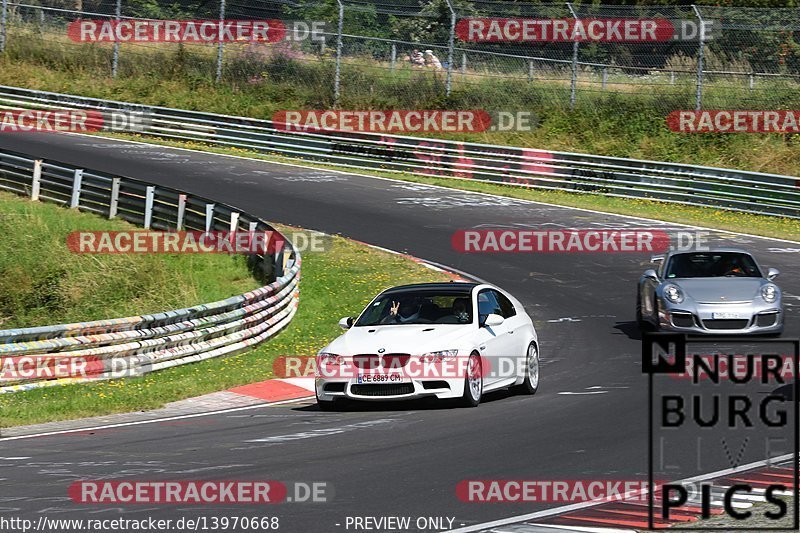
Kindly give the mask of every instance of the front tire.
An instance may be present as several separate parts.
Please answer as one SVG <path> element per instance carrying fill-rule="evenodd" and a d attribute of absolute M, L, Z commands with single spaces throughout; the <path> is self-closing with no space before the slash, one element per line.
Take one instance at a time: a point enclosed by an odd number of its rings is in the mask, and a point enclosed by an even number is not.
<path fill-rule="evenodd" d="M 532 342 L 528 347 L 526 354 L 525 365 L 525 375 L 523 383 L 514 388 L 516 393 L 528 395 L 533 395 L 537 392 L 539 385 L 539 355 L 537 345 Z"/>
<path fill-rule="evenodd" d="M 464 380 L 464 391 L 461 400 L 462 407 L 476 407 L 480 402 L 482 398 L 483 388 L 483 383 L 481 359 L 477 352 L 469 355 L 467 373 Z"/>

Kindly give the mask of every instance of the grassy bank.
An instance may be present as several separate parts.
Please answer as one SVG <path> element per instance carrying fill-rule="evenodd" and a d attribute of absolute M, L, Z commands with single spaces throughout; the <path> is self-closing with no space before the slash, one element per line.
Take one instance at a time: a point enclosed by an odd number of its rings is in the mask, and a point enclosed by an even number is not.
<path fill-rule="evenodd" d="M 35 300 L 24 315 L 4 313 L 6 325 L 39 325 L 71 319 L 106 318 L 177 307 L 229 296 L 256 286 L 242 261 L 226 256 L 115 256 L 107 261 L 105 256 L 74 256 L 64 250 L 65 235 L 74 229 L 118 229 L 128 225 L 0 194 L 0 223 L 4 237 L 0 242 L 0 299 L 12 294 L 19 310 L 26 296 Z M 382 252 L 335 237 L 330 251 L 304 254 L 300 307 L 288 329 L 252 352 L 169 369 L 140 378 L 39 389 L 0 396 L 0 427 L 158 408 L 164 403 L 270 378 L 270 362 L 279 355 L 313 355 L 340 332 L 336 322 L 343 316 L 355 314 L 382 288 L 407 282 L 440 281 L 449 278 L 402 257 Z M 48 281 L 49 298 L 36 297 L 33 288 L 43 289 L 42 283 L 30 284 L 24 276 Z M 14 272 L 15 285 L 6 281 L 5 272 Z"/>
<path fill-rule="evenodd" d="M 67 236 L 74 231 L 129 230 L 138 228 L 121 220 L 106 220 L 91 214 L 66 209 L 50 204 L 29 201 L 7 193 L 0 194 L 0 329 L 84 321 L 137 315 L 184 307 L 226 298 L 259 287 L 258 281 L 253 279 L 242 256 L 212 255 L 140 255 L 124 254 L 92 255 L 71 253 L 67 247 Z"/>
<path fill-rule="evenodd" d="M 438 108 L 531 110 L 539 117 L 539 125 L 533 132 L 496 132 L 449 135 L 453 139 L 736 168 L 795 175 L 800 167 L 800 136 L 769 134 L 677 134 L 667 128 L 664 115 L 676 109 L 693 109 L 694 85 L 685 80 L 675 85 L 655 83 L 650 78 L 601 92 L 590 82 L 579 83 L 576 110 L 568 110 L 569 90 L 561 80 L 548 79 L 547 74 L 532 81 L 473 75 L 455 76 L 452 96 L 443 96 L 443 75 L 403 68 L 390 72 L 383 65 L 348 58 L 342 68 L 342 109 L 434 109 Z M 110 46 L 65 44 L 64 37 L 11 32 L 8 53 L 0 59 L 0 83 L 105 98 L 269 119 L 277 110 L 330 108 L 333 104 L 331 81 L 333 74 L 331 58 L 294 58 L 279 54 L 252 53 L 229 46 L 223 83 L 213 83 L 214 57 L 211 49 L 172 46 L 123 46 L 119 78 L 110 79 Z M 709 79 L 705 91 L 705 108 L 796 109 L 800 106 L 799 87 L 771 80 L 759 80 L 758 91 L 742 92 L 742 88 Z"/>

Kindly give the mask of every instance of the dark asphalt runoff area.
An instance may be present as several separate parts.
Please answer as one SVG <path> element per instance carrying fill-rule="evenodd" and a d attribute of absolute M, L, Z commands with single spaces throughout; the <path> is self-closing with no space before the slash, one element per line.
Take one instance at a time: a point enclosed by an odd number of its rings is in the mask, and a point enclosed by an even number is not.
<path fill-rule="evenodd" d="M 541 342 L 541 388 L 533 398 L 502 392 L 491 394 L 476 410 L 426 404 L 375 406 L 325 414 L 310 402 L 138 426 L 0 442 L 0 515 L 30 518 L 177 518 L 203 516 L 279 516 L 281 531 L 306 532 L 356 531 L 346 518 L 395 516 L 452 518 L 453 529 L 558 506 L 552 503 L 465 503 L 456 498 L 456 484 L 466 479 L 641 479 L 647 476 L 648 427 L 647 378 L 642 374 L 640 337 L 634 319 L 636 281 L 650 265 L 649 254 L 461 254 L 450 246 L 454 231 L 473 228 L 588 229 L 630 228 L 680 230 L 674 225 L 410 183 L 84 136 L 48 134 L 2 134 L 0 148 L 90 168 L 117 173 L 209 197 L 273 221 L 341 235 L 454 267 L 496 284 L 518 296 L 535 322 Z M 74 504 L 67 496 L 67 487 L 76 480 L 133 479 L 143 480 L 254 479 L 329 483 L 333 497 L 329 503 L 285 503 L 269 506 L 94 506 Z M 782 270 L 778 282 L 786 293 L 788 336 L 797 337 L 800 287 L 798 244 L 715 232 L 714 243 L 751 249 L 763 266 Z M 670 452 L 671 478 L 678 479 L 731 467 L 724 453 L 706 454 L 700 466 L 690 446 Z M 763 459 L 762 448 L 743 451 L 742 461 Z"/>

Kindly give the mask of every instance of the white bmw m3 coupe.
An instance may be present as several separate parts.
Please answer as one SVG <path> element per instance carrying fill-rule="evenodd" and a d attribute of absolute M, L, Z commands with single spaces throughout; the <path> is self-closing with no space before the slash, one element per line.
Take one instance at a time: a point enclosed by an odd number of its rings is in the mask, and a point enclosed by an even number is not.
<path fill-rule="evenodd" d="M 323 410 L 331 410 L 339 399 L 383 401 L 433 397 L 444 399 L 459 399 L 462 405 L 473 407 L 479 404 L 484 393 L 503 388 L 513 387 L 523 394 L 535 394 L 539 385 L 539 345 L 533 323 L 518 300 L 499 288 L 488 284 L 452 282 L 399 286 L 383 291 L 355 318 L 345 317 L 339 323 L 347 331 L 317 354 L 315 387 L 318 406 Z"/>

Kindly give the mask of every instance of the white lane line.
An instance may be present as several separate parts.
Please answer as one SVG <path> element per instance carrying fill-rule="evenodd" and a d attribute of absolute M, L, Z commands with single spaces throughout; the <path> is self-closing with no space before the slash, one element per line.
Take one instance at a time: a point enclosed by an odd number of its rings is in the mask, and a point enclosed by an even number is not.
<path fill-rule="evenodd" d="M 600 501 L 581 502 L 530 513 L 515 516 L 483 523 L 480 523 L 451 530 L 447 533 L 467 533 L 485 530 L 495 527 L 507 525 L 519 522 L 529 521 L 566 513 L 572 511 L 594 507 L 608 502 Z M 730 468 L 673 482 L 685 484 L 713 479 L 727 476 L 734 473 L 739 473 L 757 468 L 787 461 L 793 459 L 794 454 L 790 453 L 778 457 L 770 458 L 734 468 Z M 733 502 L 735 506 L 751 506 L 752 504 Z M 637 491 L 630 496 L 644 495 L 647 491 Z"/>
<path fill-rule="evenodd" d="M 610 392 L 608 391 L 605 390 L 601 391 L 597 391 L 577 392 L 573 392 L 569 391 L 559 392 L 556 394 L 561 395 L 591 395 L 604 394 Z"/>
<path fill-rule="evenodd" d="M 584 208 L 564 206 L 545 202 L 517 198 L 489 193 L 472 191 L 439 185 L 425 185 L 446 190 L 493 197 L 494 198 L 511 199 L 536 205 L 542 205 L 556 208 L 611 216 L 620 218 L 650 222 L 661 222 L 684 228 L 717 232 L 726 234 L 787 243 L 800 244 L 800 241 L 769 237 L 681 223 L 665 220 L 613 213 Z M 67 132 L 63 134 L 81 136 L 97 140 L 101 139 L 124 143 L 144 145 L 164 149 L 169 149 L 245 160 L 319 171 L 323 171 L 387 181 L 400 184 L 415 183 L 404 180 L 358 173 L 352 171 L 327 169 L 295 163 L 289 163 L 236 155 L 223 154 L 207 151 L 149 143 L 141 141 L 131 141 L 102 136 Z M 479 180 L 460 178 L 449 178 L 449 179 L 475 182 L 498 183 L 485 180 Z"/>
<path fill-rule="evenodd" d="M 148 424 L 177 420 L 195 418 L 228 413 L 237 412 L 273 406 L 300 402 L 309 400 L 314 398 L 314 396 L 306 397 L 261 404 L 191 414 L 166 417 L 98 426 L 53 431 L 27 435 L 12 436 L 0 438 L 0 444 L 9 441 L 36 438 L 41 437 L 110 429 L 115 428 Z"/>

